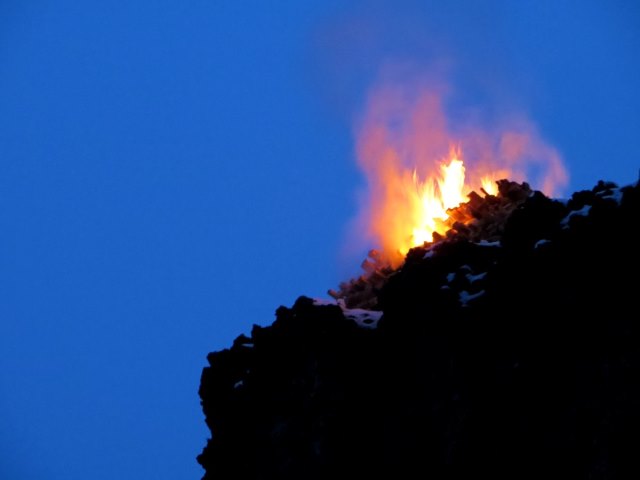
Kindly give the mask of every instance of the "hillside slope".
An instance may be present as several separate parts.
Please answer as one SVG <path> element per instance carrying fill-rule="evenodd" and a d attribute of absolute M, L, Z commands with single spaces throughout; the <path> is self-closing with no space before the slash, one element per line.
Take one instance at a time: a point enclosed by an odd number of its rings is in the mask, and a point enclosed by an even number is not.
<path fill-rule="evenodd" d="M 554 201 L 537 192 L 528 195 L 488 237 L 461 233 L 409 252 L 404 265 L 377 283 L 369 311 L 351 307 L 348 288 L 335 304 L 300 297 L 292 308 L 280 307 L 272 327 L 254 327 L 250 337 L 240 336 L 230 349 L 208 355 L 209 366 L 203 370 L 200 396 L 212 438 L 198 459 L 206 470 L 205 479 L 324 479 L 338 476 L 408 478 L 447 479 L 489 478 L 571 478 L 594 479 L 640 478 L 640 327 L 638 311 L 640 263 L 638 225 L 640 218 L 640 186 L 619 187 L 601 181 L 594 189 L 575 193 L 568 202 Z"/>

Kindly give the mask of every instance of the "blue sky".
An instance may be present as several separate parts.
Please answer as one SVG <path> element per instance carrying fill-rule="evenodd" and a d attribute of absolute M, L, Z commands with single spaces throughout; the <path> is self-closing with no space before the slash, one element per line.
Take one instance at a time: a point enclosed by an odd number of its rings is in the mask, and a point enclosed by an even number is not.
<path fill-rule="evenodd" d="M 290 305 L 300 293 L 318 297 L 357 271 L 358 256 L 344 256 L 345 231 L 356 210 L 363 179 L 354 162 L 352 126 L 382 65 L 405 61 L 424 69 L 441 58 L 451 62 L 452 79 L 459 99 L 489 113 L 517 108 L 535 121 L 543 137 L 562 153 L 571 176 L 569 190 L 591 187 L 600 177 L 628 184 L 636 180 L 640 163 L 640 65 L 640 9 L 635 1 L 505 1 L 481 2 L 345 1 L 265 2 L 249 1 L 2 1 L 0 5 L 0 479 L 200 478 L 202 471 L 195 461 L 208 436 L 196 391 L 208 351 L 223 348 L 254 323 L 269 324 L 278 305 Z"/>

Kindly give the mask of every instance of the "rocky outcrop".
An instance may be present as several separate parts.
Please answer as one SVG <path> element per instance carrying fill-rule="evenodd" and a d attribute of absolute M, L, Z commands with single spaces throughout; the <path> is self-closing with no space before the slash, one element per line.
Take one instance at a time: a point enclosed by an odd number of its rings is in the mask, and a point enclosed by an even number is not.
<path fill-rule="evenodd" d="M 491 235 L 484 238 L 476 225 L 409 252 L 403 266 L 384 275 L 369 292 L 370 309 L 350 308 L 348 287 L 331 302 L 302 297 L 290 308 L 280 307 L 271 327 L 254 327 L 250 337 L 239 336 L 230 349 L 208 355 L 209 366 L 203 370 L 200 397 L 212 437 L 198 460 L 206 470 L 205 479 L 320 479 L 341 477 L 465 479 L 480 477 L 512 479 L 567 478 L 596 479 L 640 478 L 640 412 L 640 322 L 638 312 L 640 261 L 638 226 L 640 219 L 640 189 L 638 185 L 621 188 L 601 181 L 594 189 L 575 193 L 568 201 L 551 200 L 538 192 L 530 192 L 497 224 L 489 221 Z"/>

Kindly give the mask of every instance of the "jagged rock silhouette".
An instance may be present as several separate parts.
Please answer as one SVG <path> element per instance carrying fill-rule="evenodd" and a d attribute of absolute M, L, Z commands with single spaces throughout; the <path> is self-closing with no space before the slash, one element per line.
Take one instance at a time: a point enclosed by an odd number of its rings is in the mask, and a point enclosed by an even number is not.
<path fill-rule="evenodd" d="M 638 228 L 640 220 L 640 186 L 620 187 L 602 181 L 591 190 L 578 192 L 564 203 L 531 191 L 488 237 L 459 233 L 410 251 L 403 266 L 377 280 L 371 310 L 348 308 L 349 285 L 334 305 L 301 296 L 291 308 L 279 307 L 273 326 L 253 328 L 250 338 L 241 334 L 230 349 L 209 354 L 199 393 L 212 436 L 198 460 L 206 470 L 205 479 L 266 479 L 401 478 L 465 479 L 482 477 L 506 479 L 607 479 L 640 478 L 640 328 L 638 311 L 640 263 Z"/>

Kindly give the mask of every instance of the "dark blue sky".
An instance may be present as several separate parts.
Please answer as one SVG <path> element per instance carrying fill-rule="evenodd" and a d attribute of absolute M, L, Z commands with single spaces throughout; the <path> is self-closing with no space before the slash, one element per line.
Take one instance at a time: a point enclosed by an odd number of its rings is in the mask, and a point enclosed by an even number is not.
<path fill-rule="evenodd" d="M 0 479 L 196 479 L 203 473 L 195 461 L 208 436 L 196 391 L 208 351 L 225 347 L 254 323 L 269 324 L 278 305 L 292 303 L 299 294 L 319 296 L 357 271 L 358 259 L 343 257 L 345 228 L 357 209 L 357 192 L 364 184 L 353 159 L 352 123 L 382 64 L 399 61 L 426 67 L 436 59 L 452 61 L 452 79 L 461 100 L 488 111 L 517 108 L 534 119 L 543 136 L 562 153 L 571 175 L 570 191 L 590 187 L 601 177 L 624 183 L 635 182 L 640 164 L 640 9 L 634 0 L 450 2 L 375 1 L 269 2 L 247 1 L 2 1 L 0 5 Z"/>

